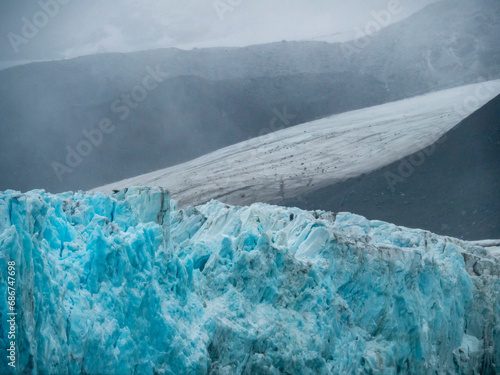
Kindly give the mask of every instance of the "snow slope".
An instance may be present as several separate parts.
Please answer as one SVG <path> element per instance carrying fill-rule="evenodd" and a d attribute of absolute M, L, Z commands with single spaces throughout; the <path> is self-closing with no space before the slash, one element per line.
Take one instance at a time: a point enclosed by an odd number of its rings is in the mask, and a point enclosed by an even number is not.
<path fill-rule="evenodd" d="M 432 144 L 462 120 L 500 93 L 500 79 L 442 91 L 369 108 L 345 113 L 285 129 L 219 150 L 186 163 L 93 189 L 97 191 L 107 192 L 132 186 L 161 186 L 169 189 L 180 205 L 202 203 L 215 199 L 234 204 L 247 204 L 255 202 L 274 202 L 280 199 L 293 197 L 307 191 L 343 181 L 380 168 Z"/>
<path fill-rule="evenodd" d="M 102 194 L 70 193 L 53 195 L 38 191 L 22 194 L 10 190 L 0 194 L 0 291 L 6 296 L 7 262 L 16 262 L 16 373 L 105 374 L 364 374 L 381 373 L 498 374 L 500 361 L 500 270 L 498 262 L 481 246 L 419 230 L 409 229 L 347 213 L 310 212 L 256 203 L 249 207 L 234 207 L 214 201 L 199 207 L 180 210 L 161 188 L 131 188 L 109 196 Z M 6 298 L 0 298 L 0 350 L 7 353 Z M 7 355 L 1 355 L 0 373 L 7 373 Z"/>

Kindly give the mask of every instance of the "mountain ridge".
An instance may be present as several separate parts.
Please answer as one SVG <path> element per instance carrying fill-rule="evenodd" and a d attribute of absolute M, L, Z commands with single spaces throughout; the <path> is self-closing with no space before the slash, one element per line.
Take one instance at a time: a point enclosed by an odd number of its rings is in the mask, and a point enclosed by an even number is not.
<path fill-rule="evenodd" d="M 43 62 L 0 71 L 0 121 L 3 133 L 0 155 L 5 162 L 0 169 L 0 188 L 14 188 L 25 191 L 35 188 L 57 191 L 82 189 L 166 167 L 195 158 L 211 151 L 257 136 L 262 132 L 271 131 L 335 114 L 464 84 L 500 77 L 498 45 L 491 43 L 492 34 L 500 24 L 495 23 L 498 14 L 490 12 L 490 1 L 484 0 L 473 4 L 460 2 L 439 25 L 436 8 L 426 8 L 408 19 L 367 37 L 370 43 L 352 56 L 344 55 L 341 46 L 320 42 L 284 42 L 244 48 L 225 48 L 185 51 L 172 49 L 123 54 L 88 56 L 66 61 Z M 154 90 L 146 92 L 147 96 L 125 121 L 118 120 L 116 130 L 106 140 L 60 181 L 52 167 L 53 163 L 64 163 L 70 147 L 74 148 L 83 140 L 82 131 L 91 131 L 104 118 L 117 119 L 111 105 L 123 95 L 129 95 L 147 77 L 148 69 L 158 70 L 169 76 Z M 454 55 L 454 38 L 461 36 L 479 48 L 461 51 L 456 68 L 449 67 L 456 62 Z M 421 30 L 424 36 L 414 42 L 414 50 L 409 45 L 412 32 L 426 24 L 434 20 L 434 27 Z M 274 129 L 270 125 L 278 112 L 286 111 L 295 118 L 277 124 Z M 438 38 L 432 33 L 440 27 L 444 30 Z M 396 47 L 398 39 L 404 43 Z M 484 29 L 474 31 L 476 26 Z"/>

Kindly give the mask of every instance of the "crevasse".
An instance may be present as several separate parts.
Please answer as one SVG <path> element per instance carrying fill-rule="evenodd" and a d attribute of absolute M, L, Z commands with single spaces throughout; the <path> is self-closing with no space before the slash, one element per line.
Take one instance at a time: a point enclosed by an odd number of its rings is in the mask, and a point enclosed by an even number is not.
<path fill-rule="evenodd" d="M 262 204 L 236 208 L 214 201 L 201 206 L 180 210 L 161 188 L 132 188 L 109 195 L 82 193 L 49 194 L 42 191 L 0 193 L 0 314 L 1 340 L 0 373 L 67 374 L 393 374 L 492 374 L 500 372 L 500 288 L 498 259 L 480 246 L 420 230 L 404 228 L 346 213 L 311 212 Z M 7 263 L 16 261 L 17 360 L 15 372 L 7 364 Z"/>

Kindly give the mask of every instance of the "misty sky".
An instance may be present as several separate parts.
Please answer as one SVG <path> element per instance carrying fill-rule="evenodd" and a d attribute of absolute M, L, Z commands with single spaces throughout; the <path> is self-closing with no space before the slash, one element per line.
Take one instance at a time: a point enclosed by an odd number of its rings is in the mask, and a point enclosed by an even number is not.
<path fill-rule="evenodd" d="M 221 46 L 242 46 L 284 40 L 321 40 L 334 41 L 354 39 L 357 28 L 362 28 L 375 19 L 373 13 L 387 10 L 391 2 L 399 3 L 400 11 L 396 14 L 391 15 L 391 22 L 397 22 L 436 0 L 359 0 L 355 1 L 335 0 L 317 0 L 313 2 L 304 0 L 151 0 L 90 0 L 86 1 L 72 0 L 46 0 L 34 1 L 2 0 L 0 7 L 0 61 L 18 61 L 69 58 L 87 54 L 107 52 L 127 52 L 147 49 L 171 47 L 187 48 Z M 46 20 L 40 13 L 41 3 L 49 4 L 57 1 L 67 4 L 47 8 L 52 12 Z M 37 21 L 39 25 L 34 36 L 23 34 L 25 20 L 32 22 Z M 20 37 L 24 39 L 15 39 L 15 47 L 10 39 Z"/>

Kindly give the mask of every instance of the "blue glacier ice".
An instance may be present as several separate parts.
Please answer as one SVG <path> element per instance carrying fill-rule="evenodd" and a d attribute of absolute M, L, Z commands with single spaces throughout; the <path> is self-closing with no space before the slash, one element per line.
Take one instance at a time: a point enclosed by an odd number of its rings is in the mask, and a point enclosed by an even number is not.
<path fill-rule="evenodd" d="M 483 247 L 421 230 L 404 228 L 348 213 L 312 212 L 260 204 L 240 208 L 213 201 L 201 206 L 181 209 L 162 188 L 132 188 L 111 194 L 69 193 L 54 195 L 37 190 L 24 194 L 13 191 L 0 192 L 0 350 L 0 373 L 67 374 L 491 374 L 500 373 L 500 271 L 498 260 Z M 16 262 L 16 368 L 8 366 L 7 268 L 10 261 Z"/>

